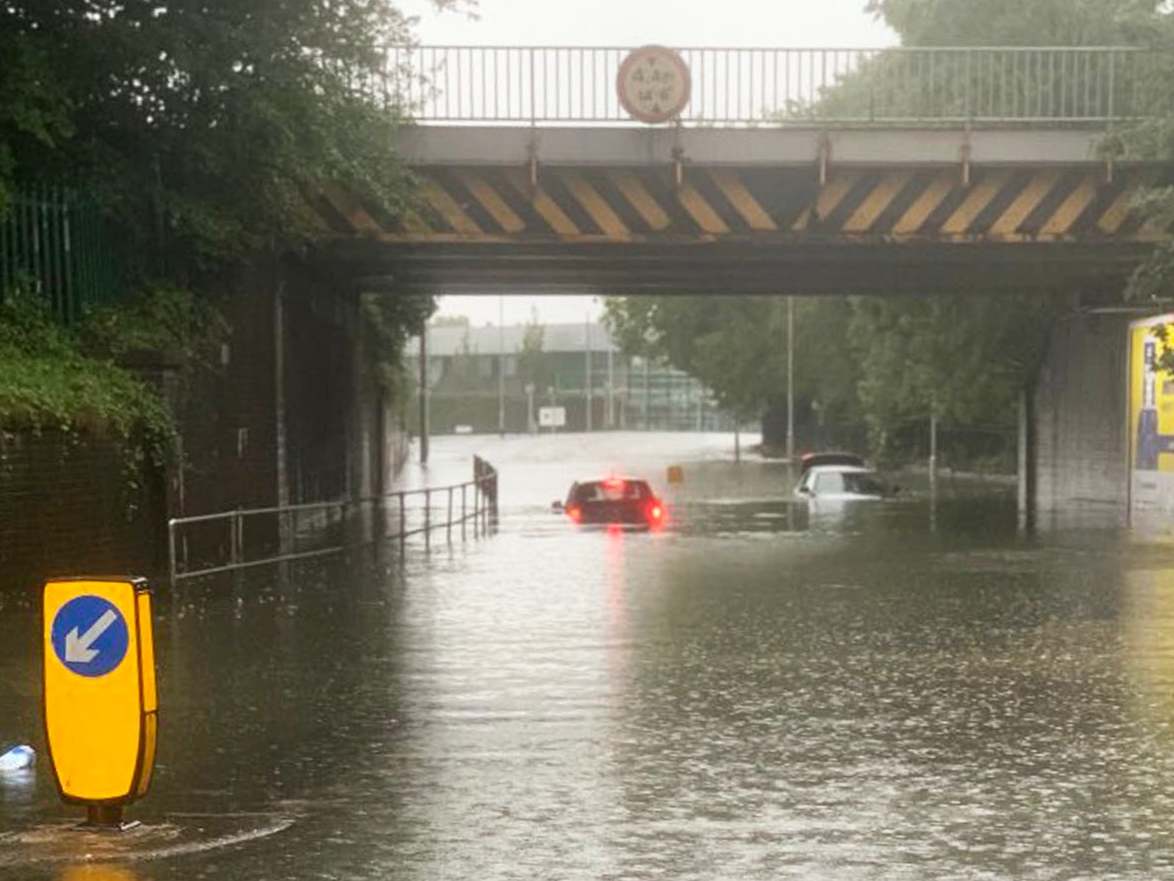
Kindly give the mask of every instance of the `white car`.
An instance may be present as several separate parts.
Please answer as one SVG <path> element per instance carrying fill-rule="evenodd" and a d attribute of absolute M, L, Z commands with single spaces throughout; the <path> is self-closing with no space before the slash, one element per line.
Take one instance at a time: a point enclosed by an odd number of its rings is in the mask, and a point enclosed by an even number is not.
<path fill-rule="evenodd" d="M 892 488 L 883 483 L 877 473 L 863 466 L 845 465 L 817 465 L 806 470 L 796 486 L 794 493 L 797 497 L 809 500 L 847 501 L 860 500 L 880 500 L 892 494 Z"/>

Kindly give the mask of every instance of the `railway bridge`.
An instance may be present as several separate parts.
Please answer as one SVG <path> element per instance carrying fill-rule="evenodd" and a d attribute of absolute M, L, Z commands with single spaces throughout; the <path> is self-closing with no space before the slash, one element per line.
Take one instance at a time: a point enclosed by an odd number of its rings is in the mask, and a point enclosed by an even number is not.
<path fill-rule="evenodd" d="M 394 146 L 420 183 L 415 202 L 397 218 L 384 217 L 360 195 L 333 189 L 321 199 L 321 214 L 336 234 L 331 253 L 349 272 L 402 289 L 435 292 L 868 294 L 1113 291 L 1165 230 L 1147 224 L 1132 207 L 1138 188 L 1171 179 L 1174 169 L 1162 163 L 1128 162 L 1105 151 L 1105 134 L 1143 111 L 1146 52 L 1121 49 L 658 50 L 650 58 L 686 81 L 678 106 L 659 108 L 664 123 L 652 126 L 624 89 L 625 65 L 640 54 L 607 48 L 416 47 L 391 54 L 385 95 L 414 117 Z"/>

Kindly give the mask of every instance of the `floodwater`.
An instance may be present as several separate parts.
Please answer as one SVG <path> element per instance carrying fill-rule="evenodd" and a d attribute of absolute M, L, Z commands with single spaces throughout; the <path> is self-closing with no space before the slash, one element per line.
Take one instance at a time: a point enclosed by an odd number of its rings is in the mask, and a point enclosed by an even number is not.
<path fill-rule="evenodd" d="M 1174 543 L 1080 522 L 1023 535 L 1007 488 L 944 483 L 933 503 L 915 487 L 904 500 L 812 512 L 790 505 L 786 469 L 759 461 L 729 462 L 730 437 L 622 434 L 579 437 L 439 439 L 427 475 L 413 470 L 406 482 L 467 480 L 472 452 L 484 454 L 501 469 L 501 515 L 498 533 L 463 543 L 410 546 L 405 558 L 366 551 L 343 563 L 295 568 L 286 583 L 265 572 L 158 593 L 157 623 L 162 735 L 154 789 L 131 813 L 147 831 L 97 843 L 65 825 L 78 813 L 58 804 L 46 763 L 32 775 L 0 780 L 0 878 L 106 881 L 394 879 L 1174 879 Z M 656 534 L 577 529 L 548 509 L 573 480 L 613 471 L 647 475 L 669 500 L 672 522 Z M 0 740 L 28 740 L 39 747 L 39 620 L 31 597 L 0 597 Z M 685 484 L 665 486 L 668 464 L 684 464 Z"/>

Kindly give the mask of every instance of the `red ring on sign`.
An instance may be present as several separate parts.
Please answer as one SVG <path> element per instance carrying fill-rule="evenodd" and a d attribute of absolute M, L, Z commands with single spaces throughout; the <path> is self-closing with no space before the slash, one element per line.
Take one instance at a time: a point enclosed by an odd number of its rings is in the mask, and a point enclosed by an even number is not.
<path fill-rule="evenodd" d="M 657 124 L 667 122 L 678 116 L 688 104 L 691 98 L 691 75 L 688 67 L 677 51 L 670 48 L 657 45 L 647 45 L 631 51 L 621 64 L 617 77 L 616 84 L 618 98 L 623 109 L 636 120 L 649 124 Z M 649 113 L 632 104 L 625 92 L 624 86 L 631 68 L 650 53 L 655 53 L 673 65 L 684 84 L 683 92 L 677 103 L 666 111 L 659 114 Z"/>

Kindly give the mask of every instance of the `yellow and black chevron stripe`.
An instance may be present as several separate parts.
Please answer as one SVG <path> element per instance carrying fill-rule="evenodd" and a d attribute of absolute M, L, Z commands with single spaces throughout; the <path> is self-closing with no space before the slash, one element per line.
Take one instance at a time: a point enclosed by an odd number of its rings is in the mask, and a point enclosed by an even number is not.
<path fill-rule="evenodd" d="M 415 204 L 398 219 L 387 218 L 339 190 L 328 190 L 320 201 L 323 218 L 338 234 L 375 236 L 390 241 L 633 241 L 827 237 L 957 241 L 1152 240 L 1163 238 L 1166 231 L 1147 226 L 1131 207 L 1138 188 L 1159 181 L 1154 171 L 1125 169 L 1107 181 L 1103 167 L 1053 168 L 987 168 L 974 170 L 967 186 L 958 167 L 894 169 L 838 168 L 821 187 L 813 170 L 798 168 L 687 167 L 679 186 L 671 167 L 581 168 L 543 166 L 534 187 L 526 167 L 432 167 L 417 169 L 418 193 Z"/>

